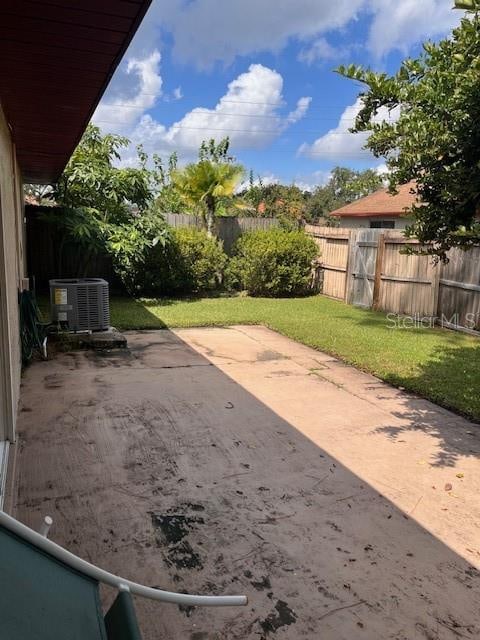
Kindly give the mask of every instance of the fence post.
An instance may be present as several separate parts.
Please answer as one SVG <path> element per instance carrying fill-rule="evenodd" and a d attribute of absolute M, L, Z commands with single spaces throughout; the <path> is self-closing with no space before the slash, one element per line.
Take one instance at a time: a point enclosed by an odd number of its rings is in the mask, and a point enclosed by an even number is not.
<path fill-rule="evenodd" d="M 348 244 L 349 242 L 348 250 L 346 270 L 346 274 L 345 276 L 346 280 L 345 285 L 345 301 L 347 304 L 351 304 L 353 285 L 353 271 L 355 267 L 355 251 L 357 236 L 356 230 L 352 229 L 349 231 L 349 235 Z"/>
<path fill-rule="evenodd" d="M 436 322 L 438 314 L 439 294 L 440 282 L 441 276 L 441 272 L 443 268 L 443 262 L 438 261 L 433 267 L 432 282 L 432 310 L 431 314 Z"/>
<path fill-rule="evenodd" d="M 373 298 L 372 308 L 377 311 L 379 307 L 380 297 L 380 292 L 382 280 L 382 272 L 384 260 L 385 246 L 385 235 L 383 232 L 378 235 L 378 243 L 375 270 Z"/>

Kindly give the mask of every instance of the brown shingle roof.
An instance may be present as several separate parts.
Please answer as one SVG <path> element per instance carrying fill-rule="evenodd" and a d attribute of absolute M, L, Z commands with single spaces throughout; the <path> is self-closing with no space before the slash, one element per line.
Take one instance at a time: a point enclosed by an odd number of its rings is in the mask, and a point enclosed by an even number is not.
<path fill-rule="evenodd" d="M 387 189 L 382 189 L 363 198 L 359 199 L 336 210 L 330 213 L 332 216 L 345 217 L 364 217 L 387 216 L 398 216 L 405 215 L 405 209 L 411 207 L 416 201 L 416 195 L 411 193 L 412 189 L 415 189 L 415 182 L 410 182 L 398 187 L 398 193 L 392 196 Z"/>

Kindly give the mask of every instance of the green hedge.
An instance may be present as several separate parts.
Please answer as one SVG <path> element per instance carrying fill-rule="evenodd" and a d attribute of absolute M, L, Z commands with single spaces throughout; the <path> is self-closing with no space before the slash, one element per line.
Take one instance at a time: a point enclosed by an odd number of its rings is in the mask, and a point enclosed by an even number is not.
<path fill-rule="evenodd" d="M 208 237 L 205 231 L 192 227 L 171 229 L 170 237 L 165 246 L 158 245 L 151 250 L 145 265 L 142 281 L 138 287 L 143 295 L 168 295 L 178 293 L 204 292 L 218 289 L 222 286 L 223 275 L 227 261 L 227 257 L 223 250 L 222 245 L 218 240 Z"/>
<path fill-rule="evenodd" d="M 275 297 L 305 295 L 311 290 L 312 272 L 312 263 L 318 252 L 317 246 L 312 238 L 308 236 L 302 231 L 288 231 L 277 228 L 264 231 L 256 231 L 243 235 L 236 243 L 233 257 L 227 269 L 227 282 L 233 288 L 248 290 L 249 295 Z"/>

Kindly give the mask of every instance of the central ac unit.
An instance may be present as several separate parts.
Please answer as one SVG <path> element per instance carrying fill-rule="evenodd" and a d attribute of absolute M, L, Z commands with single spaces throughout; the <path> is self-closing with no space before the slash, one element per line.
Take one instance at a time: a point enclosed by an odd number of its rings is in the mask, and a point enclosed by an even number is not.
<path fill-rule="evenodd" d="M 98 278 L 84 278 L 80 279 L 55 279 L 49 281 L 52 316 L 52 322 L 58 324 L 64 329 L 72 331 L 98 331 L 107 330 L 110 325 L 109 298 L 109 289 L 108 284 L 105 280 Z"/>

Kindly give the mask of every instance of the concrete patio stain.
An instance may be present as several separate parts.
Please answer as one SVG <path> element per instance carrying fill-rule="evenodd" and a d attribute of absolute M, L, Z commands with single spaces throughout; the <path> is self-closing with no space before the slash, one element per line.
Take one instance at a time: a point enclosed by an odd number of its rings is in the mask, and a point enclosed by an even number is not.
<path fill-rule="evenodd" d="M 136 599 L 144 640 L 245 640 L 321 639 L 326 640 L 449 640 L 480 637 L 480 504 L 480 432 L 478 426 L 414 396 L 403 393 L 326 355 L 298 344 L 263 327 L 131 332 L 128 353 L 60 353 L 53 361 L 34 364 L 25 374 L 10 509 L 21 520 L 35 527 L 46 513 L 55 518 L 50 537 L 75 553 L 111 571 L 149 585 L 172 590 L 210 594 L 247 593 L 248 607 L 223 609 L 182 608 Z M 105 588 L 104 601 L 107 606 L 115 594 Z"/>

